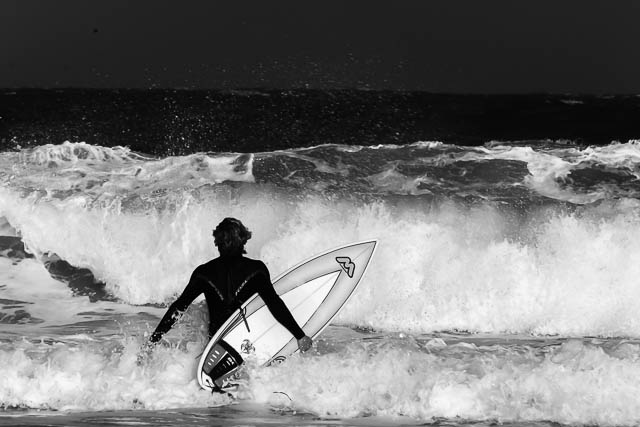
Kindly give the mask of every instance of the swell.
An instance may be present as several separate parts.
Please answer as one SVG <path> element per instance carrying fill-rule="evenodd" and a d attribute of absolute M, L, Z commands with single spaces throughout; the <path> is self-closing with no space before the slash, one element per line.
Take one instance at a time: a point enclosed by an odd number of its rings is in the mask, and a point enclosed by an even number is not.
<path fill-rule="evenodd" d="M 636 315 L 640 298 L 635 282 L 640 267 L 634 261 L 640 254 L 640 224 L 637 201 L 629 199 L 571 210 L 549 207 L 529 212 L 511 211 L 490 204 L 462 205 L 452 202 L 433 204 L 414 200 L 410 202 L 357 202 L 318 197 L 296 197 L 265 187 L 250 186 L 227 190 L 181 194 L 173 210 L 129 212 L 112 205 L 108 208 L 87 207 L 75 202 L 55 203 L 35 198 L 23 198 L 7 190 L 0 190 L 0 202 L 5 217 L 19 231 L 28 249 L 41 259 L 48 253 L 55 253 L 71 265 L 90 270 L 109 295 L 129 304 L 166 303 L 181 291 L 194 267 L 216 255 L 210 232 L 224 216 L 239 216 L 255 233 L 247 248 L 250 256 L 264 259 L 274 276 L 303 258 L 341 244 L 377 237 L 381 244 L 363 286 L 338 321 L 383 330 L 433 331 L 452 330 L 578 335 L 640 335 L 640 323 Z"/>
<path fill-rule="evenodd" d="M 314 147 L 251 154 L 205 153 L 159 158 L 141 155 L 123 147 L 108 148 L 81 143 L 42 146 L 11 153 L 2 153 L 0 179 L 5 186 L 62 200 L 77 196 L 85 203 L 109 204 L 115 199 L 137 205 L 138 210 L 158 204 L 180 190 L 188 191 L 210 186 L 256 183 L 274 186 L 292 193 L 313 194 L 330 194 L 335 197 L 369 199 L 404 197 L 471 202 L 494 201 L 525 208 L 550 202 L 577 204 L 587 204 L 610 199 L 640 197 L 640 142 L 634 140 L 601 147 L 585 147 L 549 141 L 545 145 L 537 147 L 491 143 L 484 147 L 463 147 L 435 142 L 421 142 L 405 145 L 386 145 L 372 146 L 327 144 Z"/>
<path fill-rule="evenodd" d="M 75 290 L 98 300 L 114 298 L 128 304 L 168 303 L 182 289 L 194 267 L 216 255 L 210 232 L 226 215 L 241 218 L 255 233 L 247 248 L 250 256 L 264 259 L 274 276 L 307 256 L 354 241 L 378 238 L 381 244 L 365 282 L 338 321 L 381 330 L 424 332 L 443 330 L 610 336 L 640 334 L 640 322 L 635 315 L 640 299 L 635 284 L 640 253 L 640 221 L 635 197 L 639 152 L 637 141 L 596 148 L 556 147 L 534 150 L 530 147 L 497 145 L 470 149 L 438 143 L 418 143 L 407 146 L 325 146 L 250 155 L 228 154 L 203 154 L 166 158 L 145 158 L 126 149 L 67 143 L 2 155 L 2 161 L 9 166 L 1 177 L 0 206 L 3 228 L 20 237 L 26 251 L 51 268 L 51 256 L 59 257 L 58 269 Z M 578 191 L 568 183 L 573 173 L 598 164 L 627 175 L 630 190 L 615 185 Z"/>

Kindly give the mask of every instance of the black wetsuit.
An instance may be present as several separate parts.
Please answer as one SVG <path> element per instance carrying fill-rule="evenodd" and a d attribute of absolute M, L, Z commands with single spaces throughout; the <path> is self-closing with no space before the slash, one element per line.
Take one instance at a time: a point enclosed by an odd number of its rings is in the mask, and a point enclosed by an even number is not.
<path fill-rule="evenodd" d="M 271 282 L 268 269 L 263 262 L 240 256 L 221 256 L 201 265 L 195 269 L 188 284 L 182 294 L 169 308 L 150 338 L 150 342 L 157 342 L 169 330 L 195 298 L 204 293 L 208 307 L 210 323 L 209 328 L 210 338 L 224 322 L 230 314 L 257 292 L 263 300 L 276 320 L 286 327 L 296 339 L 301 339 L 306 335 L 299 326 L 282 300 L 276 293 Z"/>

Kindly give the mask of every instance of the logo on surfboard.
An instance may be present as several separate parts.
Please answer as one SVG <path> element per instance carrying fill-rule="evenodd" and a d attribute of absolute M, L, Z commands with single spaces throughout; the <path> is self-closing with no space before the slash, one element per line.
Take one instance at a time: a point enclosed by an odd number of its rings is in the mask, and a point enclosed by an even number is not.
<path fill-rule="evenodd" d="M 351 260 L 349 257 L 336 257 L 336 260 L 341 267 L 347 274 L 349 278 L 352 278 L 355 270 L 355 265 Z"/>
<path fill-rule="evenodd" d="M 255 348 L 251 342 L 247 339 L 245 339 L 241 344 L 241 352 L 246 354 L 250 354 L 254 352 L 255 352 Z"/>

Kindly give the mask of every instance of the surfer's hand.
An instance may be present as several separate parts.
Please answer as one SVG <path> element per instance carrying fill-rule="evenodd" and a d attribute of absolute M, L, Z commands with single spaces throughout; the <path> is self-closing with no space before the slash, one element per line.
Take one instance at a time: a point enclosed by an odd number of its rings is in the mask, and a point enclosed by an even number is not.
<path fill-rule="evenodd" d="M 305 352 L 309 350 L 312 346 L 313 342 L 311 338 L 307 336 L 304 336 L 304 337 L 298 340 L 297 341 L 300 352 Z"/>

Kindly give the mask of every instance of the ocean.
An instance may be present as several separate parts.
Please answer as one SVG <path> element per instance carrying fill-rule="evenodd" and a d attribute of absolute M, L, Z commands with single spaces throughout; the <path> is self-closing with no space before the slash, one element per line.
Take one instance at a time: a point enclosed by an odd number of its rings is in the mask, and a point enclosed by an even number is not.
<path fill-rule="evenodd" d="M 628 426 L 640 424 L 640 145 L 640 97 L 552 95 L 494 96 L 357 91 L 24 90 L 0 91 L 0 425 L 332 425 L 545 426 L 568 425 Z M 343 244 L 375 238 L 379 245 L 360 288 L 311 351 L 269 368 L 246 363 L 242 383 L 233 397 L 199 390 L 194 371 L 208 335 L 205 303 L 197 299 L 144 366 L 136 365 L 136 355 L 168 306 L 183 289 L 194 268 L 217 255 L 210 232 L 224 216 L 238 217 L 253 231 L 247 255 L 264 261 L 274 276 L 303 259 Z"/>

